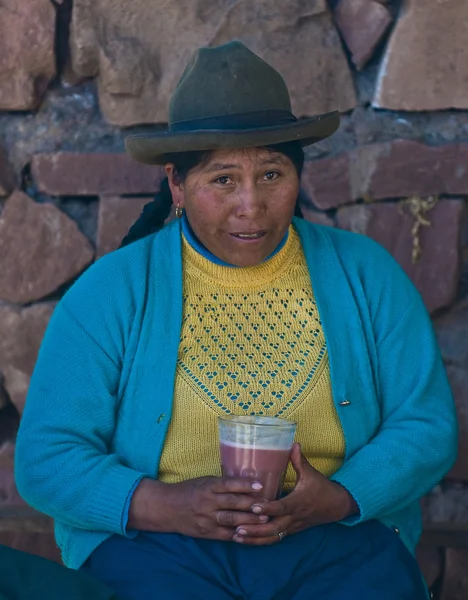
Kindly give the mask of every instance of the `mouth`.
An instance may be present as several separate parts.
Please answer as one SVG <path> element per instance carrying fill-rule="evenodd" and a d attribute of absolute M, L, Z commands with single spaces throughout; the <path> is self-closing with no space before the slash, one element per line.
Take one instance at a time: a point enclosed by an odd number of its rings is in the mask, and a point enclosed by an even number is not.
<path fill-rule="evenodd" d="M 243 232 L 231 233 L 229 234 L 230 236 L 240 240 L 247 241 L 254 241 L 260 239 L 266 235 L 266 231 L 255 231 L 253 232 Z"/>

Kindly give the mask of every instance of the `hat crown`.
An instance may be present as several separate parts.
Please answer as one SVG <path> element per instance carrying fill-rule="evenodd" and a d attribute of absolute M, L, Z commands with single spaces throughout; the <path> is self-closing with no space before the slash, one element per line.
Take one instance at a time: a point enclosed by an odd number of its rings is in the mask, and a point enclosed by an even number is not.
<path fill-rule="evenodd" d="M 171 98 L 169 109 L 169 125 L 194 120 L 268 111 L 291 111 L 289 92 L 281 75 L 274 69 L 240 42 L 237 41 L 213 48 L 202 48 L 196 51 L 184 72 Z"/>

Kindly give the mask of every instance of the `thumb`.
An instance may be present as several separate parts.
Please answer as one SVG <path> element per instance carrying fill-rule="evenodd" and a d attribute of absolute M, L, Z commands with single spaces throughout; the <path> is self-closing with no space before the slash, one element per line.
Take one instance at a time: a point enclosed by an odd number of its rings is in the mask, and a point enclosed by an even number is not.
<path fill-rule="evenodd" d="M 306 458 L 302 452 L 301 447 L 299 443 L 294 443 L 291 451 L 290 460 L 293 467 L 296 473 L 298 481 L 304 478 L 308 471 L 312 469 Z"/>

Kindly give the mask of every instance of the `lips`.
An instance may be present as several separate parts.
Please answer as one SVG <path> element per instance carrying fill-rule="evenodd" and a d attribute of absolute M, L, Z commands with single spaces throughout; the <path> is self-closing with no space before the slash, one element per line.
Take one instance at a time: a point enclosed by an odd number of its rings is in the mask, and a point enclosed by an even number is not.
<path fill-rule="evenodd" d="M 237 239 L 246 240 L 254 240 L 259 239 L 265 235 L 267 233 L 264 231 L 255 231 L 251 232 L 241 232 L 231 233 L 230 235 L 237 238 Z"/>

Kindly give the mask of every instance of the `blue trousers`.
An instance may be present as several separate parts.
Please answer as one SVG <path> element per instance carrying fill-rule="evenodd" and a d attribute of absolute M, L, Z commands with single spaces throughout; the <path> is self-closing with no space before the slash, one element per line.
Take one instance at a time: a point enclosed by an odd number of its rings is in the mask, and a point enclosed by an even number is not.
<path fill-rule="evenodd" d="M 178 534 L 142 533 L 132 540 L 119 536 L 112 536 L 94 551 L 82 569 L 115 590 L 122 600 L 247 600 L 427 600 L 428 594 L 416 561 L 395 533 L 375 520 L 352 527 L 335 524 L 319 526 L 285 538 L 279 543 L 271 546 L 253 547 L 235 543 L 190 538 Z"/>

